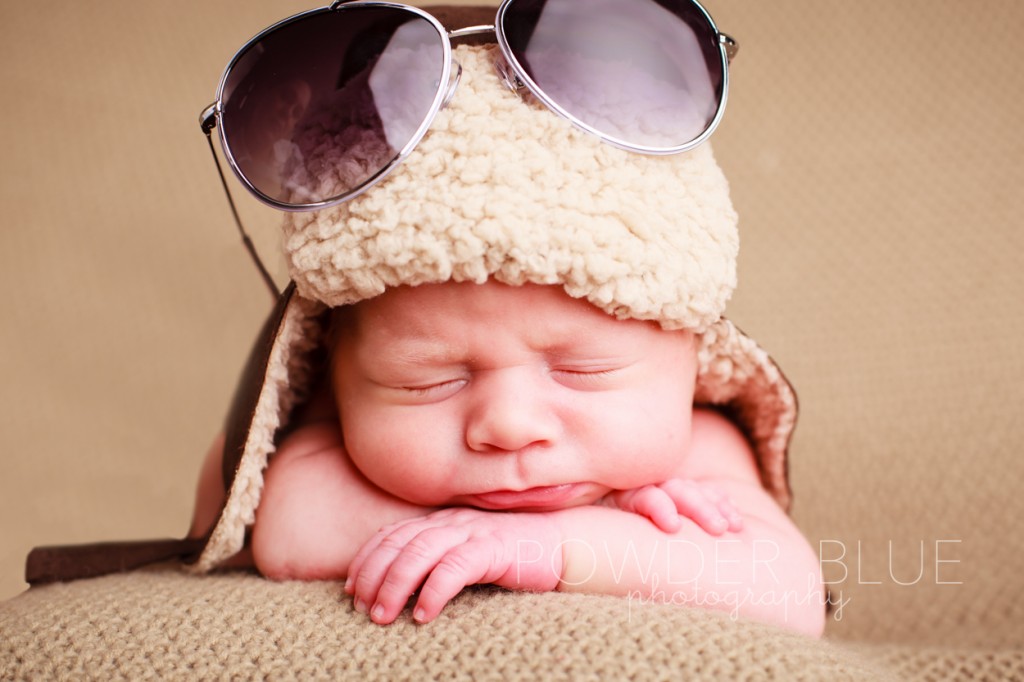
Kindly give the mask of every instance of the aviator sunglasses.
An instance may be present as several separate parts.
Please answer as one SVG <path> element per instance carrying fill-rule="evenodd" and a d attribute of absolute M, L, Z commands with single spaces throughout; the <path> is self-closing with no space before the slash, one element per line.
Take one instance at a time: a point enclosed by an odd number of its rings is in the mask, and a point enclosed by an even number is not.
<path fill-rule="evenodd" d="M 357 196 L 382 179 L 413 151 L 456 90 L 462 68 L 452 57 L 452 41 L 493 32 L 501 51 L 494 68 L 507 87 L 523 96 L 525 90 L 548 109 L 605 142 L 632 152 L 655 155 L 681 153 L 699 145 L 712 133 L 722 117 L 727 98 L 729 62 L 738 48 L 734 40 L 719 31 L 708 13 L 696 0 L 502 0 L 492 24 L 447 30 L 434 15 L 413 6 L 374 0 L 351 0 L 297 14 L 268 27 L 245 44 L 228 63 L 217 89 L 216 100 L 199 117 L 213 152 L 211 133 L 216 128 L 225 158 L 242 184 L 264 203 L 284 211 L 310 211 L 332 206 Z M 246 234 L 238 225 L 249 250 L 256 257 Z"/>

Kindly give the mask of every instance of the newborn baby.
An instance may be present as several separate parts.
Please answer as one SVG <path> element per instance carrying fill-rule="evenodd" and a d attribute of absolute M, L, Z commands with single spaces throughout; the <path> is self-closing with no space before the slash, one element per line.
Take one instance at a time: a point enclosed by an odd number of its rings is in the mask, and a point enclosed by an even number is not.
<path fill-rule="evenodd" d="M 273 579 L 343 579 L 357 609 L 379 624 L 394 622 L 412 597 L 412 619 L 428 623 L 467 585 L 492 584 L 516 590 L 585 592 L 718 609 L 818 635 L 826 615 L 817 558 L 788 516 L 787 446 L 797 413 L 794 392 L 768 354 L 721 316 L 734 285 L 738 235 L 727 183 L 707 144 L 679 154 L 653 155 L 623 151 L 579 129 L 537 102 L 509 91 L 495 68 L 496 48 L 459 46 L 454 55 L 463 68 L 457 90 L 418 145 L 387 178 L 336 206 L 286 214 L 284 247 L 292 280 L 255 349 L 263 354 L 249 406 L 229 419 L 227 445 L 216 442 L 206 461 L 191 536 L 203 540 L 195 571 L 243 562 Z M 301 125 L 300 150 L 326 150 L 323 196 L 344 195 L 363 166 L 343 163 L 373 146 L 351 146 L 353 129 L 341 115 L 339 126 Z"/>
<path fill-rule="evenodd" d="M 750 446 L 738 429 L 716 411 L 693 408 L 697 358 L 693 333 L 663 330 L 653 322 L 617 319 L 553 286 L 527 284 L 516 288 L 489 280 L 486 284 L 446 283 L 394 288 L 377 297 L 333 311 L 329 389 L 283 441 L 270 463 L 252 537 L 252 558 L 262 574 L 275 579 L 344 579 L 357 608 L 379 623 L 393 622 L 415 592 L 414 620 L 430 622 L 463 587 L 480 582 L 533 591 L 567 590 L 682 601 L 733 609 L 732 594 L 751 594 L 738 613 L 817 635 L 825 619 L 820 599 L 782 612 L 776 604 L 785 595 L 820 589 L 817 559 L 798 530 L 762 486 Z M 203 497 L 193 530 L 201 535 L 222 501 Z M 219 454 L 214 447 L 207 477 L 219 470 Z M 202 485 L 207 492 L 221 489 L 217 480 Z"/>

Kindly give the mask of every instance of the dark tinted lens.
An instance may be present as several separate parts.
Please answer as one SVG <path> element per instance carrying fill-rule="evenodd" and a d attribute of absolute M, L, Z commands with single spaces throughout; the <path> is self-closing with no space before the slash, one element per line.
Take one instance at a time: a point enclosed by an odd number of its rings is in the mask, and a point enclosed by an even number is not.
<path fill-rule="evenodd" d="M 548 98 L 582 123 L 603 134 L 630 144 L 663 149 L 681 146 L 701 136 L 712 125 L 724 96 L 724 74 L 718 35 L 701 9 L 691 2 L 663 0 L 521 0 L 510 4 L 502 18 L 502 29 L 515 59 Z"/>
<path fill-rule="evenodd" d="M 411 142 L 429 114 L 438 93 L 444 69 L 444 43 L 431 22 L 411 12 L 391 8 L 345 7 L 339 10 L 309 14 L 281 26 L 256 41 L 235 59 L 223 84 L 221 128 L 229 152 L 242 175 L 262 194 L 279 202 L 296 205 L 317 203 L 342 196 L 366 184 L 396 159 Z"/>

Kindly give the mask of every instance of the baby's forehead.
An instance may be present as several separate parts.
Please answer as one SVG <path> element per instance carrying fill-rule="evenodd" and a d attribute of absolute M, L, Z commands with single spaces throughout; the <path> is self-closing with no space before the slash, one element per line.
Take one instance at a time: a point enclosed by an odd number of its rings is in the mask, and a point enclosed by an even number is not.
<path fill-rule="evenodd" d="M 462 346 L 493 340 L 495 344 L 512 341 L 552 353 L 588 349 L 592 352 L 613 351 L 641 341 L 655 334 L 666 334 L 656 322 L 615 318 L 585 300 L 572 297 L 559 285 L 535 285 L 512 286 L 489 280 L 483 284 L 451 282 L 390 289 L 380 296 L 337 310 L 334 324 L 346 338 L 376 347 L 401 347 L 406 352 L 433 355 L 458 352 Z"/>
<path fill-rule="evenodd" d="M 348 316 L 362 327 L 386 326 L 413 329 L 438 323 L 443 325 L 456 320 L 470 325 L 477 324 L 499 328 L 512 324 L 541 327 L 557 322 L 569 325 L 584 324 L 613 331 L 624 325 L 635 324 L 633 320 L 615 318 L 584 299 L 572 296 L 561 285 L 527 283 L 520 285 L 508 285 L 490 278 L 481 283 L 451 281 L 413 286 L 391 287 L 380 295 L 349 306 Z"/>

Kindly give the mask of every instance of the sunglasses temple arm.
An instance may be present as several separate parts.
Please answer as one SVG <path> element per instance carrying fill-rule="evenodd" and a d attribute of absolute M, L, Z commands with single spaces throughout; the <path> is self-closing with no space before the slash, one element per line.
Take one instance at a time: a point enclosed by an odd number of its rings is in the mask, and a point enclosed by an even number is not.
<path fill-rule="evenodd" d="M 245 247 L 252 259 L 275 300 L 279 297 L 280 292 L 273 279 L 259 257 L 252 240 L 246 232 L 243 226 L 220 163 L 215 151 L 210 132 L 204 131 L 219 177 L 230 207 L 231 212 Z"/>

